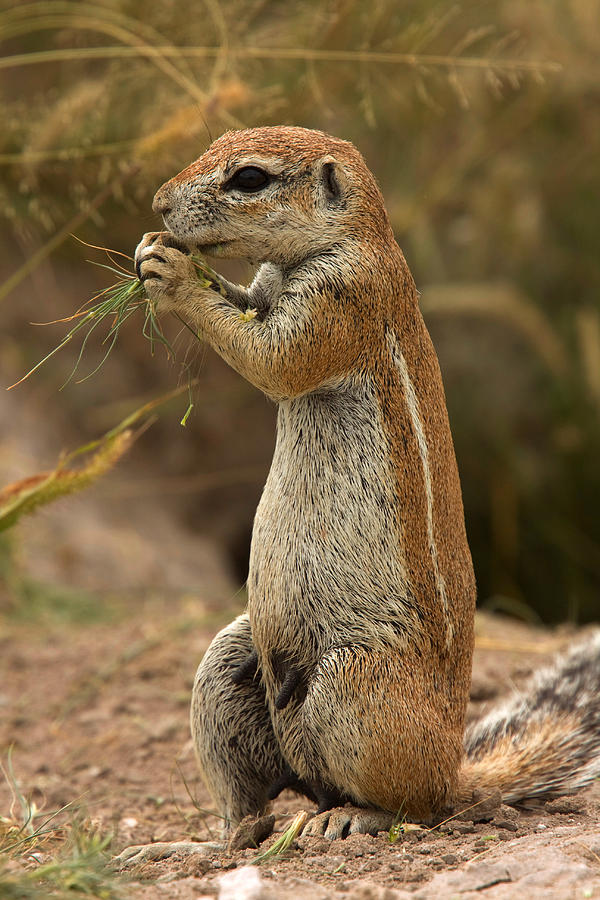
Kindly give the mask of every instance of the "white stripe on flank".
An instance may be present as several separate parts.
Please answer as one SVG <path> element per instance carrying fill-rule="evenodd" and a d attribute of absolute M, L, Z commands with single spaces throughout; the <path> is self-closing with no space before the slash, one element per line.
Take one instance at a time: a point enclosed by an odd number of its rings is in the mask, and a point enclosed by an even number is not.
<path fill-rule="evenodd" d="M 388 332 L 388 345 L 391 353 L 392 359 L 398 370 L 404 395 L 416 438 L 422 465 L 426 498 L 427 514 L 427 533 L 429 546 L 438 593 L 443 606 L 447 630 L 446 637 L 447 647 L 451 643 L 453 632 L 450 620 L 444 579 L 439 569 L 437 546 L 435 540 L 433 521 L 433 493 L 427 441 L 419 408 L 418 400 L 408 370 L 407 365 L 396 336 L 393 332 Z"/>

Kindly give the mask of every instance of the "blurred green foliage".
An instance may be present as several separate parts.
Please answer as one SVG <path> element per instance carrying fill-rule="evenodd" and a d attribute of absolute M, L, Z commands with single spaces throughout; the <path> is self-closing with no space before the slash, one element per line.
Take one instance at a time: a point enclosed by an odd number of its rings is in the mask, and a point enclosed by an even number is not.
<path fill-rule="evenodd" d="M 140 0 L 0 3 L 1 72 L 0 209 L 21 261 L 5 254 L 5 305 L 14 304 L 29 277 L 48 255 L 62 269 L 82 258 L 79 250 L 63 242 L 74 229 L 93 242 L 128 250 L 148 228 L 150 201 L 155 187 L 194 158 L 225 128 L 287 122 L 321 128 L 356 142 L 379 179 L 397 235 L 422 292 L 423 310 L 439 351 L 463 483 L 467 522 L 482 602 L 511 610 L 526 606 L 546 620 L 598 618 L 600 591 L 600 202 L 600 3 L 596 0 L 494 0 L 456 4 L 426 0 L 305 0 L 206 0 L 193 6 L 169 0 L 150 5 Z M 235 421 L 237 400 L 224 389 L 223 401 Z M 265 460 L 271 451 L 269 436 L 258 443 Z M 199 435 L 211 427 L 200 411 Z M 249 388 L 242 402 L 254 404 Z"/>

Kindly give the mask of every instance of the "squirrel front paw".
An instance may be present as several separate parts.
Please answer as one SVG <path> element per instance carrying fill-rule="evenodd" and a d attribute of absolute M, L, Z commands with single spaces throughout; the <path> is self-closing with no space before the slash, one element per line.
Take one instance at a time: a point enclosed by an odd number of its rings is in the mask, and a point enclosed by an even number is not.
<path fill-rule="evenodd" d="M 160 313 L 176 307 L 182 298 L 177 295 L 181 293 L 186 296 L 190 285 L 197 281 L 195 267 L 188 248 L 180 242 L 169 232 L 151 232 L 145 234 L 135 250 L 135 267 L 139 280 L 143 283 L 147 296 Z"/>

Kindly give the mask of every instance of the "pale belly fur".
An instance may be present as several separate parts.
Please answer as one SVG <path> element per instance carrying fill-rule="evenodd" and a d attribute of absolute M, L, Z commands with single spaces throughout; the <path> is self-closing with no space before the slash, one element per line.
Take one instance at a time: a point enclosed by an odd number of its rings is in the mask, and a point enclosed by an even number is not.
<path fill-rule="evenodd" d="M 363 382 L 327 392 L 315 393 L 279 404 L 277 441 L 272 465 L 255 518 L 250 562 L 248 607 L 256 648 L 260 657 L 274 650 L 301 665 L 313 666 L 327 649 L 352 643 L 373 646 L 402 646 L 417 623 L 406 575 L 401 518 L 386 436 L 373 384 Z M 376 627 L 365 630 L 365 622 L 376 623 Z"/>

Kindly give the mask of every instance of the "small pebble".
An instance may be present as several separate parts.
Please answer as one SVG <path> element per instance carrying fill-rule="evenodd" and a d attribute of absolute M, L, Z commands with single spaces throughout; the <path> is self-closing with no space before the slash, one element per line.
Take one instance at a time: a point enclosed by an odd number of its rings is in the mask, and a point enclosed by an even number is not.
<path fill-rule="evenodd" d="M 182 869 L 188 876 L 201 877 L 207 873 L 211 868 L 211 862 L 208 858 L 199 857 L 194 854 L 189 857 L 183 862 Z"/>
<path fill-rule="evenodd" d="M 366 873 L 373 872 L 380 868 L 379 863 L 375 860 L 369 860 L 361 866 L 360 871 Z"/>

